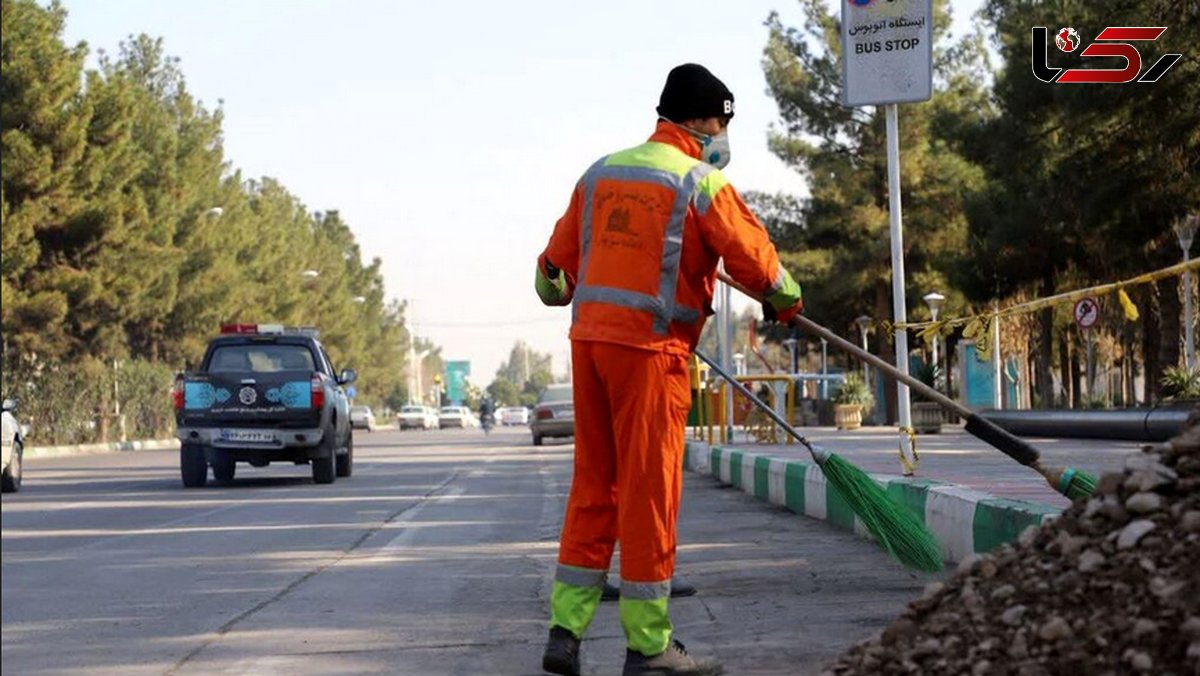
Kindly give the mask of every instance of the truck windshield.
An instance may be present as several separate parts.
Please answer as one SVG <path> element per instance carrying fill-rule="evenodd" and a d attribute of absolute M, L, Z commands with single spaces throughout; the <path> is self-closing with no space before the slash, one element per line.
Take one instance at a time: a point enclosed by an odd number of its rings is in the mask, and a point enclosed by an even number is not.
<path fill-rule="evenodd" d="M 282 371 L 314 371 L 314 362 L 310 351 L 306 347 L 298 345 L 263 344 L 261 345 L 229 345 L 215 348 L 210 360 L 209 372 L 239 372 L 268 373 Z"/>

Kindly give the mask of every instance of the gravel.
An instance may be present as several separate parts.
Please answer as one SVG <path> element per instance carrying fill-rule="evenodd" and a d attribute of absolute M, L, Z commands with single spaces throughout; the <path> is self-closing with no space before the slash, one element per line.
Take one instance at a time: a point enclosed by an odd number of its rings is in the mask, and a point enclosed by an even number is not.
<path fill-rule="evenodd" d="M 929 584 L 921 598 L 912 601 L 904 613 L 879 633 L 851 648 L 825 669 L 827 675 L 928 674 L 987 676 L 1057 674 L 1141 674 L 1170 675 L 1200 674 L 1200 408 L 1179 437 L 1130 457 L 1123 472 L 1102 475 L 1095 495 L 1070 507 L 1052 522 L 1022 531 L 1017 541 L 960 562 L 955 575 L 944 582 Z"/>

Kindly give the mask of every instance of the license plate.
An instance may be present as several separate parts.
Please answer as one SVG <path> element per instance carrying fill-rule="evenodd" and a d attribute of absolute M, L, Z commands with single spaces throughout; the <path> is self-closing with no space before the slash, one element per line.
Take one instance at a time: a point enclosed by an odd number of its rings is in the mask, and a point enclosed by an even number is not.
<path fill-rule="evenodd" d="M 557 417 L 564 418 L 573 418 L 574 411 L 572 407 L 567 409 L 562 409 L 557 415 Z"/>
<path fill-rule="evenodd" d="M 237 442 L 262 443 L 275 443 L 275 435 L 273 431 L 267 430 L 239 429 L 222 429 L 221 434 L 222 441 Z"/>

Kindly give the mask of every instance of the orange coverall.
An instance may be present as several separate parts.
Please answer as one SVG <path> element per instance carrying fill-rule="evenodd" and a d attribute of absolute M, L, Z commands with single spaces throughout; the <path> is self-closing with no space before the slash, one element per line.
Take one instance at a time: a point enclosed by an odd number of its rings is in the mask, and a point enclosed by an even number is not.
<path fill-rule="evenodd" d="M 781 265 L 767 233 L 720 171 L 699 161 L 700 144 L 679 126 L 661 121 L 647 143 L 601 158 L 580 180 L 538 263 L 537 291 L 545 304 L 573 304 L 572 346 L 575 423 L 575 463 L 551 604 L 551 623 L 581 637 L 593 618 L 617 539 L 622 544 L 620 618 L 630 648 L 652 656 L 669 645 L 672 628 L 667 610 L 676 549 L 676 522 L 680 498 L 686 419 L 691 400 L 687 361 L 695 347 L 711 305 L 718 259 L 735 280 L 766 297 L 785 321 L 802 307 L 800 288 Z"/>

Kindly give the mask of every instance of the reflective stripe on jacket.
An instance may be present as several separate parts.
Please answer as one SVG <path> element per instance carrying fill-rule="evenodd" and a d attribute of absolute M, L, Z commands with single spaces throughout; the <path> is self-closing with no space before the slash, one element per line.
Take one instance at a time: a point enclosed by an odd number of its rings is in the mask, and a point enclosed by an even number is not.
<path fill-rule="evenodd" d="M 572 339 L 603 341 L 688 355 L 698 341 L 705 317 L 710 313 L 717 261 L 723 257 L 727 272 L 744 285 L 765 295 L 781 310 L 800 302 L 800 289 L 782 267 L 766 232 L 719 170 L 698 160 L 700 146 L 686 131 L 662 121 L 647 143 L 601 158 L 579 180 L 567 210 L 558 223 L 538 266 L 539 281 L 556 268 L 567 276 L 562 294 L 539 282 L 538 289 L 544 301 L 551 304 L 573 303 Z"/>

